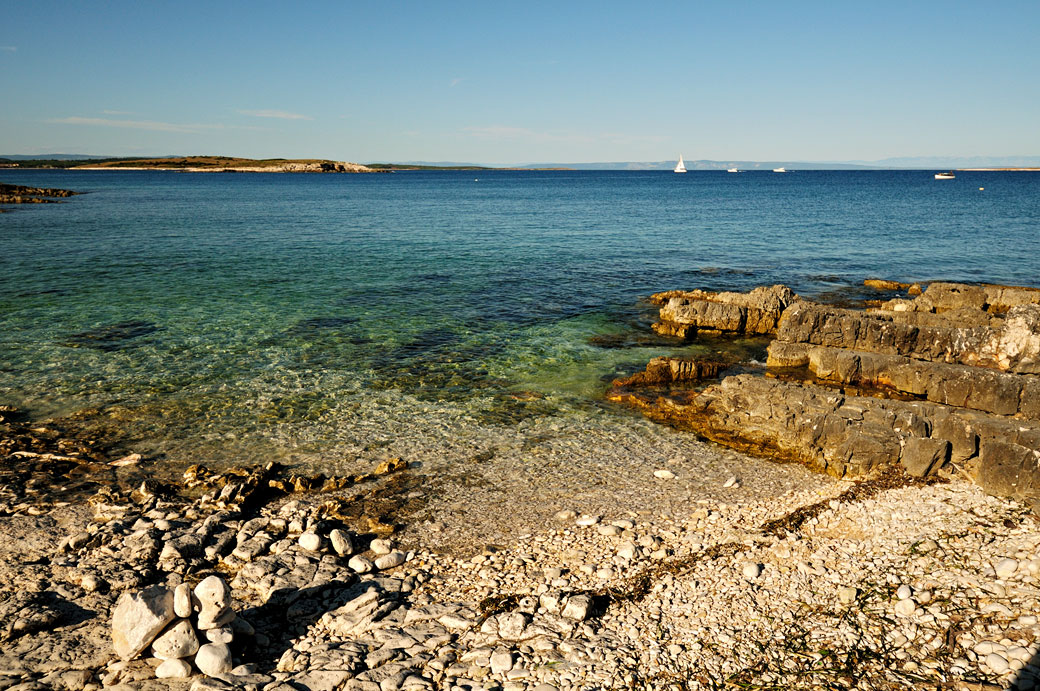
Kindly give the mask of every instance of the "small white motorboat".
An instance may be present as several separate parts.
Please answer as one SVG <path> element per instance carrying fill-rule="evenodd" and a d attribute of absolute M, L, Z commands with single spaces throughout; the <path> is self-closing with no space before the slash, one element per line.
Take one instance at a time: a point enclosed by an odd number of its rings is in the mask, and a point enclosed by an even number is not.
<path fill-rule="evenodd" d="M 726 171 L 729 173 L 739 173 L 740 171 L 736 168 L 731 168 Z"/>
<path fill-rule="evenodd" d="M 938 173 L 934 174 L 934 179 L 939 180 L 944 180 L 955 179 L 955 174 L 951 171 L 952 172 Z"/>
<path fill-rule="evenodd" d="M 780 168 L 776 168 L 771 172 L 778 173 L 787 173 L 788 171 L 783 167 L 778 167 Z"/>

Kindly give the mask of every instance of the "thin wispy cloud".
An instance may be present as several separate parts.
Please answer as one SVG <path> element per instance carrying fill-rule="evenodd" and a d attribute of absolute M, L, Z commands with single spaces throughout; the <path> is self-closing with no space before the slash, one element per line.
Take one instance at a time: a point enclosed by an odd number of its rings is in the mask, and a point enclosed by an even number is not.
<path fill-rule="evenodd" d="M 102 113 L 108 115 L 133 115 L 133 112 L 116 110 L 103 110 Z"/>
<path fill-rule="evenodd" d="M 291 120 L 313 120 L 313 118 L 307 115 L 278 110 L 238 110 L 239 114 L 255 117 Z"/>
<path fill-rule="evenodd" d="M 450 83 L 448 87 L 453 88 L 464 81 L 464 79 L 462 78 L 453 78 Z"/>
<path fill-rule="evenodd" d="M 18 47 L 14 46 L 0 46 L 0 52 L 16 52 Z"/>
<path fill-rule="evenodd" d="M 225 125 L 217 124 L 185 124 L 154 121 L 121 120 L 106 118 L 94 118 L 73 116 L 46 120 L 52 124 L 64 124 L 107 127 L 153 131 L 193 134 L 216 130 L 225 129 Z"/>

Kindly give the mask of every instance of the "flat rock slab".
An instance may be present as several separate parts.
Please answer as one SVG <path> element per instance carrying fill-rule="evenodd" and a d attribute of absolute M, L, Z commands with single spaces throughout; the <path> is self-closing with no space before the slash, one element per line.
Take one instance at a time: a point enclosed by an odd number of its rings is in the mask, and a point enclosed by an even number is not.
<path fill-rule="evenodd" d="M 987 491 L 1040 505 L 1040 424 L 925 402 L 910 402 L 848 395 L 822 387 L 745 375 L 724 378 L 722 382 L 685 398 L 641 397 L 636 394 L 615 392 L 611 400 L 637 405 L 652 419 L 693 431 L 709 439 L 755 455 L 803 463 L 814 469 L 841 478 L 859 478 L 879 467 L 900 464 L 913 475 L 935 474 L 952 460 L 962 464 Z"/>

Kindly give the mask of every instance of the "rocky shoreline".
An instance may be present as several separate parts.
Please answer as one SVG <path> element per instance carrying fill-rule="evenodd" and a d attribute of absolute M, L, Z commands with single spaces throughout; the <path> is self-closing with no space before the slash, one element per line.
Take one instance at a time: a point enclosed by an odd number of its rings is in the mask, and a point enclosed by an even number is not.
<path fill-rule="evenodd" d="M 923 393 L 875 383 L 916 358 L 906 352 L 876 368 L 863 367 L 866 350 L 853 350 L 859 370 L 825 365 L 828 345 L 796 340 L 805 312 L 817 309 L 780 288 L 742 294 L 672 294 L 657 299 L 679 320 L 662 331 L 742 333 L 751 325 L 773 336 L 771 378 L 742 374 L 706 386 L 700 380 L 725 374 L 730 363 L 657 360 L 640 376 L 621 381 L 611 396 L 742 450 L 808 463 L 841 479 L 806 476 L 781 493 L 745 500 L 752 477 L 734 473 L 711 496 L 691 497 L 674 511 L 646 510 L 652 501 L 619 505 L 615 513 L 582 514 L 583 505 L 557 498 L 552 521 L 498 544 L 450 551 L 436 536 L 466 532 L 465 526 L 409 528 L 373 497 L 407 493 L 419 465 L 390 457 L 367 472 L 341 477 L 301 476 L 272 464 L 215 473 L 196 465 L 168 486 L 151 477 L 146 459 L 3 409 L 0 577 L 0 616 L 0 690 L 69 689 L 438 689 L 562 690 L 566 689 L 879 688 L 1032 689 L 1040 678 L 1040 530 L 1028 485 L 986 484 L 986 468 L 1007 455 L 993 444 L 1029 446 L 1031 400 L 1023 383 L 1012 413 L 1006 397 L 985 396 L 993 376 L 1031 377 L 1029 327 L 1016 331 L 1022 305 L 996 291 L 971 311 L 978 364 L 941 363 L 978 369 L 985 383 L 954 399 L 948 371 L 928 372 Z M 913 314 L 919 328 L 948 328 L 945 311 L 924 311 L 939 293 L 932 285 L 913 303 L 920 310 L 877 308 L 881 323 L 902 323 L 885 312 Z M 683 485 L 692 470 L 681 462 L 644 467 L 646 491 Z M 799 436 L 816 404 L 828 433 Z M 733 466 L 750 473 L 756 462 L 729 451 Z M 865 314 L 818 307 L 831 320 Z M 965 350 L 946 349 L 944 359 L 969 359 Z M 809 335 L 837 333 L 829 326 L 815 326 Z M 955 420 L 941 425 L 936 410 Z"/>

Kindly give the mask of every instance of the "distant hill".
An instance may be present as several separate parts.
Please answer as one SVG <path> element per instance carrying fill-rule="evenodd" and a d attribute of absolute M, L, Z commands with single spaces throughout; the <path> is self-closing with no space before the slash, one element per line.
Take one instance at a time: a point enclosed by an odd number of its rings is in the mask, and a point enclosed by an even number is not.
<path fill-rule="evenodd" d="M 55 160 L 68 161 L 98 159 L 111 159 L 116 157 L 97 155 L 69 154 L 54 153 L 54 154 L 16 155 L 0 155 L 0 159 L 4 159 L 13 161 L 30 160 Z"/>

